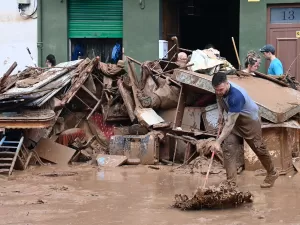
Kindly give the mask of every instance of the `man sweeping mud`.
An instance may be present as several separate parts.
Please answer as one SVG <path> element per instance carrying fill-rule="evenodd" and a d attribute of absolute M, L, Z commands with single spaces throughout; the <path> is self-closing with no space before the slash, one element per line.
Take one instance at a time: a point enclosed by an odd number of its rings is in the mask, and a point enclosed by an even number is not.
<path fill-rule="evenodd" d="M 226 74 L 218 72 L 212 77 L 212 85 L 214 88 L 217 96 L 217 100 L 219 111 L 219 138 L 211 146 L 215 151 L 219 151 L 223 142 L 224 167 L 225 167 L 227 175 L 227 183 L 235 186 L 237 178 L 236 159 L 238 149 L 231 147 L 236 145 L 231 141 L 236 139 L 236 135 L 245 139 L 245 140 L 255 153 L 266 170 L 267 171 L 267 175 L 264 181 L 261 185 L 261 188 L 269 188 L 273 186 L 275 181 L 279 175 L 275 169 L 271 157 L 262 140 L 262 135 L 261 124 L 257 104 L 252 100 L 244 89 L 228 81 Z M 224 126 L 223 113 L 224 109 L 229 114 Z"/>

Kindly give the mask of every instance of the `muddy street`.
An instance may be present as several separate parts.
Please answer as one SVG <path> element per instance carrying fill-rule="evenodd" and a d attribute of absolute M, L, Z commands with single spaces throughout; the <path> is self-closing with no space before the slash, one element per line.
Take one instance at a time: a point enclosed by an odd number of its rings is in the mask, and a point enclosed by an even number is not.
<path fill-rule="evenodd" d="M 239 177 L 240 189 L 245 191 L 250 190 L 254 195 L 254 203 L 245 205 L 235 209 L 195 211 L 181 211 L 171 207 L 174 200 L 174 195 L 178 193 L 184 193 L 191 195 L 199 182 L 201 183 L 203 176 L 199 178 L 200 174 L 170 173 L 168 168 L 164 167 L 159 170 L 154 170 L 144 166 L 134 167 L 124 167 L 101 170 L 95 167 L 85 166 L 64 168 L 51 166 L 31 169 L 8 178 L 1 178 L 0 196 L 0 224 L 28 225 L 39 224 L 49 225 L 66 224 L 157 224 L 161 225 L 170 224 L 186 224 L 190 225 L 201 224 L 299 224 L 300 216 L 298 208 L 299 196 L 299 175 L 283 176 L 279 178 L 274 188 L 267 190 L 260 189 L 259 185 L 263 178 L 262 176 L 254 176 L 254 172 L 244 172 Z M 222 177 L 218 175 L 212 175 L 209 180 L 209 185 L 216 184 L 221 181 Z"/>

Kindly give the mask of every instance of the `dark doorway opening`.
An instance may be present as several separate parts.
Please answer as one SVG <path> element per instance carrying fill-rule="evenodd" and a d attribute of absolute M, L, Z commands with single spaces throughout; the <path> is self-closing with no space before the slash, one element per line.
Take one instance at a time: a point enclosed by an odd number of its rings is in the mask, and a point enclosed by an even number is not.
<path fill-rule="evenodd" d="M 74 38 L 70 39 L 71 43 L 70 56 L 70 60 L 76 60 L 79 58 L 85 58 L 87 57 L 91 59 L 96 57 L 99 56 L 101 62 L 110 63 L 116 63 L 118 59 L 119 60 L 122 59 L 122 39 L 118 38 Z M 119 56 L 113 58 L 113 51 L 114 47 L 117 43 L 120 44 L 120 51 L 116 53 Z"/>
<path fill-rule="evenodd" d="M 211 44 L 220 51 L 222 57 L 224 57 L 237 68 L 238 64 L 232 42 L 232 37 L 234 37 L 237 49 L 239 45 L 239 31 L 240 9 L 240 0 L 223 1 L 217 0 L 162 0 L 165 1 L 163 12 L 164 16 L 164 37 L 166 40 L 170 40 L 170 36 L 175 34 L 178 36 L 180 47 L 193 50 L 200 49 L 200 50 L 204 49 L 207 44 Z M 171 10 L 174 6 L 175 3 L 177 6 L 177 10 Z"/>

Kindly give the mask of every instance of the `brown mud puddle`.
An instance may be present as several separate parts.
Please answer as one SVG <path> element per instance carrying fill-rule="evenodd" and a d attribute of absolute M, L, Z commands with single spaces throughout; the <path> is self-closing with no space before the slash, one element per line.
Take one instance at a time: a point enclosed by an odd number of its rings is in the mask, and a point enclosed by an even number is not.
<path fill-rule="evenodd" d="M 116 225 L 122 224 L 143 225 L 231 225 L 265 224 L 294 225 L 299 224 L 300 218 L 299 208 L 300 194 L 300 177 L 298 173 L 294 177 L 282 176 L 276 182 L 274 188 L 267 190 L 262 190 L 259 186 L 263 180 L 264 176 L 257 176 L 252 172 L 243 172 L 238 178 L 239 189 L 244 192 L 249 190 L 253 195 L 253 204 L 243 204 L 239 207 L 230 209 L 214 210 L 186 211 L 178 210 L 173 208 L 175 193 L 192 193 L 205 177 L 199 173 L 191 174 L 181 171 L 169 172 L 171 168 L 159 166 L 159 170 L 149 168 L 145 166 L 126 166 L 110 169 L 101 169 L 87 165 L 85 166 L 73 166 L 64 168 L 52 166 L 35 167 L 22 172 L 16 172 L 8 179 L 0 178 L 0 225 L 97 225 L 101 224 Z M 217 185 L 226 177 L 220 174 L 210 174 L 208 185 Z"/>

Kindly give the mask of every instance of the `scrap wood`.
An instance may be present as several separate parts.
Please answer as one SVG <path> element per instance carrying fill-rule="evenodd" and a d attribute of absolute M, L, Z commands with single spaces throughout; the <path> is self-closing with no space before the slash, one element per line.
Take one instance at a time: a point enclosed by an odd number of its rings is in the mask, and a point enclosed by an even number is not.
<path fill-rule="evenodd" d="M 63 145 L 54 142 L 49 139 L 42 138 L 38 143 L 36 147 L 35 146 L 35 151 L 37 152 L 40 157 L 50 162 L 62 165 L 66 165 L 69 163 L 73 156 L 76 152 L 75 150 Z"/>
<path fill-rule="evenodd" d="M 183 135 L 182 136 L 178 136 L 168 133 L 166 135 L 173 138 L 187 142 L 188 142 L 196 146 L 196 150 L 200 155 L 204 155 L 207 156 L 211 154 L 211 151 L 210 146 L 211 142 L 215 141 L 215 138 L 202 139 L 198 140 L 192 137 Z M 223 159 L 222 152 L 216 152 L 215 154 L 216 156 L 221 162 L 223 165 Z"/>
<path fill-rule="evenodd" d="M 96 138 L 97 142 L 99 143 L 101 147 L 104 151 L 108 151 L 108 147 L 109 143 L 107 139 L 104 136 L 104 135 L 96 126 L 91 120 L 87 120 L 87 123 L 89 128 L 91 132 Z"/>
<path fill-rule="evenodd" d="M 277 79 L 270 75 L 267 75 L 257 71 L 254 72 L 256 76 L 266 79 L 270 81 L 272 81 L 282 86 L 289 87 L 289 85 Z"/>
<path fill-rule="evenodd" d="M 228 185 L 221 184 L 217 187 L 213 186 L 205 189 L 198 188 L 195 194 L 189 199 L 187 195 L 177 194 L 175 196 L 175 202 L 173 206 L 174 208 L 178 208 L 182 210 L 193 210 L 212 209 L 221 208 L 236 207 L 241 205 L 245 203 L 252 203 L 253 195 L 249 192 L 244 192 L 240 191 L 236 188 Z"/>
<path fill-rule="evenodd" d="M 241 77 L 245 77 L 254 76 L 252 74 L 245 72 L 241 70 L 237 70 L 236 72 L 237 76 Z"/>
<path fill-rule="evenodd" d="M 178 54 L 180 50 L 186 52 L 192 53 L 193 51 L 188 49 L 180 48 L 178 42 L 178 38 L 175 36 L 174 35 L 171 39 L 175 42 L 176 47 L 176 51 Z"/>
<path fill-rule="evenodd" d="M 4 93 L 5 92 L 14 86 L 15 84 L 18 80 L 18 76 L 16 75 L 10 75 L 12 76 L 8 76 L 8 77 L 4 83 L 0 88 L 0 93 Z"/>
<path fill-rule="evenodd" d="M 164 122 L 164 120 L 159 116 L 157 114 L 152 108 L 143 108 L 138 98 L 137 92 L 138 94 L 138 89 L 136 85 L 136 81 L 135 76 L 136 78 L 136 72 L 133 64 L 131 60 L 127 61 L 128 65 L 128 74 L 131 81 L 133 94 L 134 99 L 135 103 L 135 114 L 138 119 L 142 124 L 147 126 L 148 127 L 161 122 Z"/>
<path fill-rule="evenodd" d="M 124 82 L 120 79 L 119 79 L 117 83 L 119 90 L 120 93 L 122 97 L 126 108 L 131 122 L 134 122 L 136 118 L 135 114 L 134 113 L 135 105 L 132 96 L 131 92 L 125 88 Z"/>
<path fill-rule="evenodd" d="M 197 140 L 191 137 L 188 137 L 188 139 L 186 135 L 186 137 L 174 135 L 169 133 L 166 134 L 166 135 L 173 138 L 180 140 L 182 140 L 186 142 L 190 142 L 192 144 L 196 145 L 197 141 Z"/>
<path fill-rule="evenodd" d="M 9 68 L 7 71 L 2 77 L 0 81 L 0 86 L 1 88 L 9 76 L 17 66 L 17 64 L 15 61 Z"/>
<path fill-rule="evenodd" d="M 66 93 L 61 101 L 63 105 L 70 102 L 73 97 L 75 96 L 78 91 L 83 85 L 88 77 L 89 76 L 90 76 L 96 62 L 97 63 L 99 59 L 98 57 L 91 60 L 88 59 L 88 58 L 81 62 L 77 68 L 73 73 L 78 73 L 79 71 L 78 77 L 74 77 L 72 82 L 72 86 L 67 93 Z"/>
<path fill-rule="evenodd" d="M 155 70 L 156 69 L 152 69 L 150 70 L 154 72 L 157 73 L 153 75 L 158 76 L 160 76 L 164 78 L 165 79 L 168 77 L 163 74 L 165 74 L 170 72 L 171 71 L 167 71 L 160 73 Z M 128 56 L 125 57 L 127 58 L 131 61 L 141 66 L 142 64 L 142 63 Z M 181 84 L 176 81 L 172 79 L 170 79 L 170 83 L 171 82 L 176 85 L 180 87 L 181 87 Z M 191 64 L 184 67 L 181 67 L 182 70 L 182 68 L 186 68 L 193 65 Z"/>

